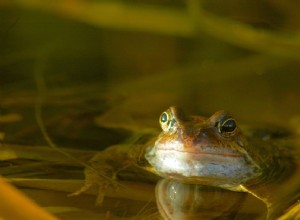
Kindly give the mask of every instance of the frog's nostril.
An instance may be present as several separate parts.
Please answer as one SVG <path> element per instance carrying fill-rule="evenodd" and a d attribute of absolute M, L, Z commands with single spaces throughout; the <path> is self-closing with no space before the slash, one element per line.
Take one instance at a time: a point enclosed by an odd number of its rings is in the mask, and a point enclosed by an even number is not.
<path fill-rule="evenodd" d="M 199 130 L 197 137 L 197 141 L 198 139 L 199 141 L 205 139 L 207 139 L 207 135 L 205 131 L 204 133 L 202 130 Z"/>

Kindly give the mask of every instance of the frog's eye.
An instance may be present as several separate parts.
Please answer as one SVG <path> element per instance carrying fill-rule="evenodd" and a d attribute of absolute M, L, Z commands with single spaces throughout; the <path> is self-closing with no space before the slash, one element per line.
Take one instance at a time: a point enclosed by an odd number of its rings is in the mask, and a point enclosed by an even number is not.
<path fill-rule="evenodd" d="M 163 131 L 167 131 L 169 129 L 170 119 L 169 114 L 167 112 L 163 112 L 160 117 L 160 124 Z"/>
<path fill-rule="evenodd" d="M 167 113 L 165 112 L 163 112 L 160 118 L 160 123 L 164 123 L 168 122 L 169 118 Z"/>
<path fill-rule="evenodd" d="M 170 129 L 173 129 L 175 122 L 175 121 L 170 114 L 171 113 L 165 112 L 163 112 L 160 117 L 159 122 L 160 120 L 161 129 L 162 127 L 163 131 L 168 131 L 168 132 L 172 130 Z"/>
<path fill-rule="evenodd" d="M 222 121 L 219 122 L 217 128 L 218 126 L 218 132 L 224 136 L 227 137 L 232 136 L 237 127 L 236 124 L 235 120 L 232 118 L 227 118 L 226 120 Z"/>

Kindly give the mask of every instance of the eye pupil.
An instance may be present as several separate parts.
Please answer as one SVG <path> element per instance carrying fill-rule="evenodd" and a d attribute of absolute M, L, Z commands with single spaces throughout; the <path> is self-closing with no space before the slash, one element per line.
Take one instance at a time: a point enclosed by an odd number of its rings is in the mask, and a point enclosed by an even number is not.
<path fill-rule="evenodd" d="M 164 123 L 168 121 L 168 117 L 167 113 L 163 113 L 161 116 L 161 122 Z"/>
<path fill-rule="evenodd" d="M 233 132 L 236 128 L 236 124 L 234 119 L 228 119 L 221 125 L 220 130 L 220 132 L 223 133 L 228 133 Z"/>

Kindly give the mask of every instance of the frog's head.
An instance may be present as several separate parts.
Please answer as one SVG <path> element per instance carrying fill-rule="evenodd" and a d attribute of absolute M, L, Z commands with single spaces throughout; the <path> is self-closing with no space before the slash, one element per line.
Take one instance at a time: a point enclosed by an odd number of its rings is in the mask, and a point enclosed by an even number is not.
<path fill-rule="evenodd" d="M 159 120 L 162 130 L 153 147 L 148 149 L 146 154 L 146 158 L 158 174 L 164 177 L 170 177 L 189 182 L 205 184 L 225 187 L 239 184 L 259 175 L 261 171 L 259 167 L 247 152 L 245 147 L 247 144 L 245 139 L 235 120 L 232 115 L 223 111 L 217 112 L 208 118 L 197 116 L 186 116 L 183 111 L 175 107 L 171 107 L 162 113 Z"/>

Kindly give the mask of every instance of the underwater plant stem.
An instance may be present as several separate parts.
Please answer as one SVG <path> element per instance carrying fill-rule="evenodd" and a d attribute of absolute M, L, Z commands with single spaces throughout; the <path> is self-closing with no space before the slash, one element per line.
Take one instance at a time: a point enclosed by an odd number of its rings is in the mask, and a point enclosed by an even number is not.
<path fill-rule="evenodd" d="M 118 1 L 108 2 L 110 1 L 72 1 L 71 5 L 69 0 L 56 1 L 20 0 L 11 1 L 9 0 L 0 0 L 0 6 L 13 6 L 28 9 L 36 9 L 53 13 L 74 19 L 74 20 L 98 27 L 104 28 L 144 32 L 190 38 L 196 38 L 201 32 L 208 34 L 228 43 L 247 49 L 278 56 L 298 59 L 300 54 L 300 34 L 297 32 L 285 32 L 278 30 L 274 31 L 255 28 L 250 25 L 231 19 L 211 13 L 201 7 L 201 2 L 196 3 L 199 0 L 189 0 L 187 4 L 187 9 L 179 9 L 156 6 L 128 4 Z"/>
<path fill-rule="evenodd" d="M 16 189 L 5 181 L 4 179 L 0 177 L 0 201 L 2 201 L 0 207 L 0 219 L 11 220 L 15 220 L 19 219 L 26 220 L 33 220 L 37 219 L 42 220 L 58 220 L 57 218 L 51 215 L 36 205 L 33 201 L 26 197 Z"/>

